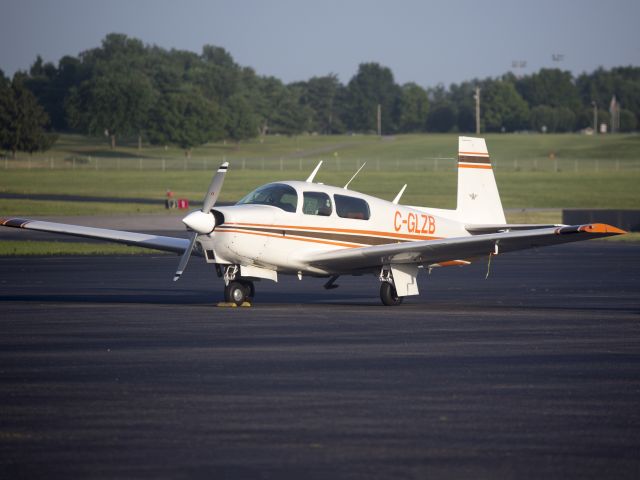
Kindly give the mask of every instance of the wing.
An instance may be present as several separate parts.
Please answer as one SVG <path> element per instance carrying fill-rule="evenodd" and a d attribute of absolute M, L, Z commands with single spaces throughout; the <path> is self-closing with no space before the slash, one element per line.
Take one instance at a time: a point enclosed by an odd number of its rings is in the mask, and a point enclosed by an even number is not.
<path fill-rule="evenodd" d="M 124 231 L 81 226 L 59 223 L 35 220 L 16 218 L 0 218 L 0 226 L 19 228 L 48 232 L 87 238 L 96 239 L 153 249 L 179 253 L 183 253 L 189 246 L 190 239 L 146 234 Z"/>
<path fill-rule="evenodd" d="M 501 253 L 608 236 L 626 233 L 622 230 L 606 224 L 589 224 L 583 225 L 541 228 L 530 230 L 513 231 L 436 240 L 388 244 L 368 247 L 343 249 L 317 254 L 307 260 L 309 265 L 337 273 L 378 267 L 390 264 L 417 264 L 428 265 L 450 261 L 488 255 L 497 252 Z"/>

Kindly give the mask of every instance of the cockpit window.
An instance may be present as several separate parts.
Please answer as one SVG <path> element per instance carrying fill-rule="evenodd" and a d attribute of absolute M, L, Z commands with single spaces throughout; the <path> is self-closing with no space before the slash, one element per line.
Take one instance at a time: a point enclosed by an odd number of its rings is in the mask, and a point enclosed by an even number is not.
<path fill-rule="evenodd" d="M 323 216 L 330 216 L 332 212 L 332 203 L 330 198 L 326 193 L 320 192 L 303 192 L 303 207 L 302 209 L 304 214 Z"/>
<path fill-rule="evenodd" d="M 297 207 L 297 191 L 292 187 L 285 184 L 268 184 L 257 189 L 250 193 L 239 201 L 236 205 L 247 204 L 270 205 L 283 209 L 288 212 L 295 212 Z"/>
<path fill-rule="evenodd" d="M 370 212 L 368 204 L 365 200 L 359 198 L 336 194 L 334 196 L 336 205 L 336 209 L 338 216 L 345 218 L 367 220 L 370 218 Z"/>

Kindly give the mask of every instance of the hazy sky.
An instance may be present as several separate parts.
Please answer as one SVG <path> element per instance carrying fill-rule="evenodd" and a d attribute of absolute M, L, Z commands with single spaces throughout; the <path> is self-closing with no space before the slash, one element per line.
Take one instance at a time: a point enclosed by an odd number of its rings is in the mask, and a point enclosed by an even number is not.
<path fill-rule="evenodd" d="M 0 68 L 10 77 L 17 69 L 27 69 L 39 53 L 47 61 L 57 62 L 65 54 L 75 55 L 84 50 L 99 46 L 106 33 L 117 32 L 138 38 L 148 44 L 200 52 L 204 44 L 225 47 L 240 65 L 253 67 L 260 75 L 272 75 L 289 82 L 335 72 L 344 84 L 356 73 L 359 63 L 375 61 L 391 68 L 398 83 L 413 81 L 425 87 L 502 74 L 510 70 L 528 74 L 544 67 L 558 66 L 578 74 L 602 66 L 640 65 L 640 0 L 519 0 L 503 1 L 353 0 L 273 0 L 269 1 L 173 0 L 169 1 L 133 0 L 0 0 Z M 526 68 L 512 69 L 513 60 L 527 62 Z M 564 61 L 553 63 L 552 54 L 564 54 Z"/>

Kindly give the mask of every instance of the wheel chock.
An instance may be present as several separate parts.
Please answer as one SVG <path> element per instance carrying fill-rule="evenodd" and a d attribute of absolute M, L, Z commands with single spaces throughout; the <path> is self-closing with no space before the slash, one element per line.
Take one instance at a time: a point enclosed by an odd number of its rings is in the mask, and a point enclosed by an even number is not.
<path fill-rule="evenodd" d="M 215 306 L 220 307 L 235 308 L 239 306 L 233 302 L 220 302 Z M 252 305 L 250 302 L 246 301 L 240 305 L 240 307 L 251 307 Z"/>

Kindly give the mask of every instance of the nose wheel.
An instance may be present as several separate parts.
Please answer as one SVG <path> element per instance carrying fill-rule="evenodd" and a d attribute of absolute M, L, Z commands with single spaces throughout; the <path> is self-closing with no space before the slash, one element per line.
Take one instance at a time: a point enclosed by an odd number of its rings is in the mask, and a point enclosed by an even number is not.
<path fill-rule="evenodd" d="M 235 281 L 231 281 L 225 288 L 224 293 L 225 301 L 229 303 L 234 303 L 238 306 L 242 305 L 244 302 L 253 298 L 255 294 L 255 290 L 253 282 L 244 280 L 237 280 Z"/>

